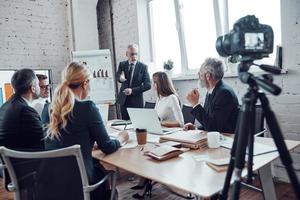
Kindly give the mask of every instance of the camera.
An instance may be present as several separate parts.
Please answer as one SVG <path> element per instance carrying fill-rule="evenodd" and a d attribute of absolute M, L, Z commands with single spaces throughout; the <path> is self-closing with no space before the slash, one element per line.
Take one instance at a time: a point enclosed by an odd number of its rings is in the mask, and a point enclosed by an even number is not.
<path fill-rule="evenodd" d="M 263 24 L 260 24 L 258 19 L 253 15 L 249 15 L 239 19 L 234 25 L 230 33 L 224 35 L 217 38 L 216 45 L 216 49 L 219 55 L 223 57 L 234 56 L 241 56 L 242 60 L 246 61 L 251 60 L 261 59 L 268 56 L 269 54 L 273 52 L 273 45 L 274 35 L 271 26 Z"/>

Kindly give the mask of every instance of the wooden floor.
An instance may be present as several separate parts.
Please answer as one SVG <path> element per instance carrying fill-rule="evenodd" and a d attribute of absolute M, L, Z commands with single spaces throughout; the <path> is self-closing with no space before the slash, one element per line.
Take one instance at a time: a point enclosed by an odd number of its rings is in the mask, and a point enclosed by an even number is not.
<path fill-rule="evenodd" d="M 138 178 L 135 178 L 135 180 L 130 182 L 127 179 L 133 175 L 123 171 L 122 171 L 119 178 L 118 183 L 118 187 L 117 185 L 120 200 L 129 200 L 133 199 L 131 196 L 137 192 L 129 189 L 129 188 L 137 184 Z M 171 193 L 169 188 L 159 184 L 156 184 L 153 188 L 152 192 L 152 196 L 151 200 L 180 200 L 184 198 Z M 279 182 L 275 182 L 275 188 L 277 195 L 278 200 L 294 200 L 296 199 L 290 184 Z M 248 189 L 243 189 L 241 193 L 241 199 L 246 200 L 259 200 L 263 199 L 262 195 L 258 192 Z M 0 200 L 13 200 L 13 194 L 9 193 L 3 188 L 3 183 L 0 177 Z"/>

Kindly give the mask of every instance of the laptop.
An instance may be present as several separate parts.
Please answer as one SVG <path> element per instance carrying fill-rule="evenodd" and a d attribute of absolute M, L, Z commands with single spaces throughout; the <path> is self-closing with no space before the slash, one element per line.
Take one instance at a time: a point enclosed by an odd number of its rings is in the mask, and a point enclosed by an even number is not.
<path fill-rule="evenodd" d="M 170 134 L 174 132 L 182 130 L 182 128 L 162 128 L 161 124 L 160 123 L 159 118 L 155 110 L 154 109 L 134 108 L 127 108 L 127 110 L 133 126 L 135 128 L 143 129 L 147 129 L 147 132 L 154 134 L 161 135 L 165 135 Z"/>

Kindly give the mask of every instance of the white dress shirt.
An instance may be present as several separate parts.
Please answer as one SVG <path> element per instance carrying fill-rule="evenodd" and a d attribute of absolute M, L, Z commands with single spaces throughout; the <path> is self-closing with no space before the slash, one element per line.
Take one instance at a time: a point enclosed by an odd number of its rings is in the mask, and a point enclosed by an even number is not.
<path fill-rule="evenodd" d="M 28 106 L 32 107 L 32 102 L 31 102 L 22 96 L 20 97 L 25 101 Z"/>
<path fill-rule="evenodd" d="M 156 102 L 155 109 L 161 121 L 177 121 L 182 127 L 184 124 L 184 120 L 181 108 L 179 102 L 178 97 L 175 95 L 173 94 L 166 97 L 161 97 L 157 98 Z"/>
<path fill-rule="evenodd" d="M 45 103 L 47 99 L 39 97 L 39 98 L 34 100 L 32 103 L 32 107 L 37 111 L 40 116 L 41 116 L 43 108 L 44 108 Z"/>

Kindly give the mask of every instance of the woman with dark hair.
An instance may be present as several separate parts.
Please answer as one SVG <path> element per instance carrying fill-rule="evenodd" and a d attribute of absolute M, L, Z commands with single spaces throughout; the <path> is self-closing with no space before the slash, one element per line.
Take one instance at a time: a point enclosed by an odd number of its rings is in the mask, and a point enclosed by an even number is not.
<path fill-rule="evenodd" d="M 182 127 L 184 124 L 183 114 L 182 113 L 179 99 L 171 81 L 168 76 L 165 72 L 157 72 L 153 74 L 153 88 L 156 90 L 157 94 L 157 98 L 156 102 L 155 109 L 160 119 L 163 126 L 170 127 Z"/>

